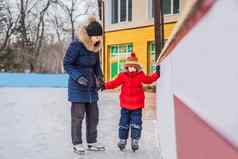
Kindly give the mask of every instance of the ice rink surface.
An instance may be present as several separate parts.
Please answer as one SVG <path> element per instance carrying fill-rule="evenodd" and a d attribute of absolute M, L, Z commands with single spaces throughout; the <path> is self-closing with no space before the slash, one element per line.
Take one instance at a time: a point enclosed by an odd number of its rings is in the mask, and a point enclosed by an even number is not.
<path fill-rule="evenodd" d="M 17 158 L 24 159 L 77 159 L 81 158 L 88 159 L 130 159 L 134 158 L 139 159 L 155 159 L 159 158 L 158 141 L 155 129 L 154 118 L 149 115 L 145 112 L 143 127 L 143 135 L 140 144 L 140 150 L 134 154 L 130 149 L 130 145 L 127 146 L 127 150 L 124 152 L 120 152 L 116 146 L 118 133 L 117 133 L 120 107 L 119 109 L 118 92 L 105 92 L 100 95 L 99 107 L 100 111 L 99 136 L 99 142 L 104 144 L 106 147 L 106 152 L 87 152 L 85 156 L 80 156 L 72 152 L 70 125 L 70 104 L 67 100 L 67 88 L 6 88 L 0 87 L 0 104 L 1 108 L 0 115 L 0 159 L 13 159 Z"/>

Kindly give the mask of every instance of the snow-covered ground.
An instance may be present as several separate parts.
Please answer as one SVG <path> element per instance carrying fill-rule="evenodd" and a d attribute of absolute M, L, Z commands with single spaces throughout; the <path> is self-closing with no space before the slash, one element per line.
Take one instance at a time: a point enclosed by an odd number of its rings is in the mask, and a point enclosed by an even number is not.
<path fill-rule="evenodd" d="M 89 152 L 84 156 L 80 156 L 72 152 L 72 149 L 70 133 L 70 103 L 67 102 L 67 89 L 63 88 L 0 88 L 0 104 L 1 108 L 0 113 L 0 159 L 13 159 L 17 158 L 22 159 L 76 159 L 80 158 L 89 159 L 130 159 L 134 158 L 141 159 L 154 159 L 159 158 L 159 153 L 158 148 L 156 145 L 156 138 L 153 118 L 145 117 L 143 125 L 143 136 L 141 140 L 141 147 L 139 151 L 135 153 L 130 151 L 130 146 L 128 145 L 126 152 L 120 152 L 116 146 L 117 140 L 117 128 L 119 116 L 118 93 L 114 92 L 105 92 L 101 94 L 99 103 L 100 107 L 99 141 L 106 146 L 107 150 L 104 152 Z"/>

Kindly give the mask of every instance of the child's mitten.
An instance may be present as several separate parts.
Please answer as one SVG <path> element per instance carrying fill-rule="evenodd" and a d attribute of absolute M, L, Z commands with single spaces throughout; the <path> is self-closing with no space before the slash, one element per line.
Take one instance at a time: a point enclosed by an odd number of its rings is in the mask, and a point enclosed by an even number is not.
<path fill-rule="evenodd" d="M 156 68 L 156 73 L 159 74 L 160 74 L 160 65 L 157 65 Z"/>

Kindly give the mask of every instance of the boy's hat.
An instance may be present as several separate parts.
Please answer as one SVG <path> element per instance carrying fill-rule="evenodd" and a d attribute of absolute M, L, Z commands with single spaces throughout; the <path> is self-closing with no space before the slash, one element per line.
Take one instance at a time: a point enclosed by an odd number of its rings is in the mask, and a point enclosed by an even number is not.
<path fill-rule="evenodd" d="M 124 68 L 126 68 L 130 66 L 136 67 L 137 70 L 141 70 L 142 68 L 142 67 L 138 62 L 138 58 L 137 58 L 135 53 L 133 51 L 129 57 L 128 56 L 124 65 Z"/>

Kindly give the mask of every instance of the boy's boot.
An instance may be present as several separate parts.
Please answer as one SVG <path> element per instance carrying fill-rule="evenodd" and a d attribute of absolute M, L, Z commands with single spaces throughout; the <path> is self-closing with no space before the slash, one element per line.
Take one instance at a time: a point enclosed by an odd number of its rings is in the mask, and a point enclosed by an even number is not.
<path fill-rule="evenodd" d="M 121 151 L 123 151 L 125 149 L 127 142 L 127 140 L 125 139 L 120 139 L 118 143 L 118 146 Z"/>
<path fill-rule="evenodd" d="M 131 150 L 132 148 L 133 152 L 137 151 L 139 148 L 139 140 L 133 139 L 132 138 L 131 146 Z"/>

